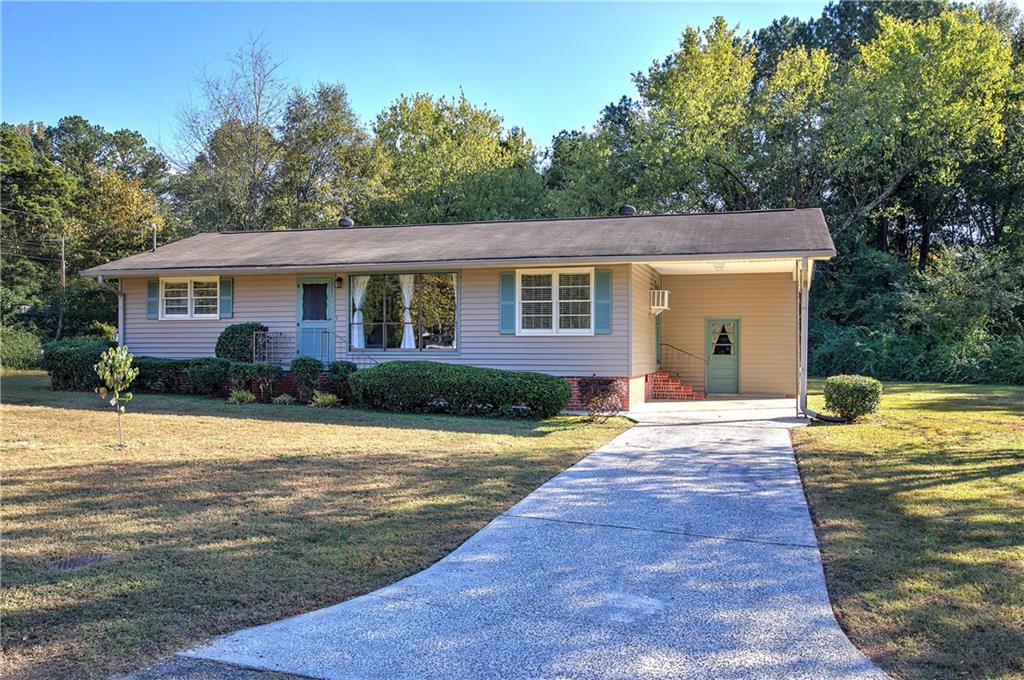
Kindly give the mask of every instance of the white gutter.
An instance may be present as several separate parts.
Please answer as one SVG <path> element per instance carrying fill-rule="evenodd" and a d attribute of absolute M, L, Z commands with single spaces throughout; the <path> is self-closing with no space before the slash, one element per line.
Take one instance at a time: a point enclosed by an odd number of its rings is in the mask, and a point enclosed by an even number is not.
<path fill-rule="evenodd" d="M 300 273 L 371 272 L 421 271 L 425 269 L 440 270 L 449 269 L 544 266 L 566 264 L 582 265 L 589 264 L 619 264 L 698 261 L 713 262 L 736 260 L 773 260 L 802 258 L 814 260 L 827 260 L 835 256 L 835 250 L 820 250 L 816 251 L 780 251 L 737 253 L 650 256 L 646 255 L 481 259 L 382 262 L 378 263 L 326 263 L 318 265 L 287 264 L 271 265 L 217 265 L 194 267 L 168 267 L 109 269 L 95 272 L 96 268 L 82 271 L 80 275 L 93 277 L 194 275 L 214 272 L 237 273 L 261 273 L 286 271 Z"/>
<path fill-rule="evenodd" d="M 118 302 L 117 325 L 117 338 L 119 346 L 124 346 L 125 342 L 124 334 L 125 324 L 125 294 L 121 289 L 113 286 L 106 282 L 102 274 L 96 277 L 100 286 L 117 294 Z"/>

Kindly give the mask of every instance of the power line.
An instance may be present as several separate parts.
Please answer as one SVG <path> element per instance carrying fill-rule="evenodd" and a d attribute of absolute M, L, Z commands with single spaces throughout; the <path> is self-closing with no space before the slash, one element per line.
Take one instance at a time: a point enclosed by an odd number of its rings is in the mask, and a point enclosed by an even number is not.
<path fill-rule="evenodd" d="M 23 245 L 39 247 L 46 247 L 55 244 L 59 241 L 52 241 L 48 243 L 43 242 L 27 241 L 16 239 L 10 239 L 9 243 L 14 243 L 19 245 Z"/>
<path fill-rule="evenodd" d="M 44 257 L 36 255 L 32 255 L 23 253 L 9 253 L 7 257 L 19 257 L 23 258 L 43 261 L 56 262 L 61 262 L 61 259 L 57 258 L 52 258 Z"/>
<path fill-rule="evenodd" d="M 108 223 L 94 223 L 85 221 L 74 217 L 49 215 L 10 208 L 0 206 L 0 210 L 13 213 L 50 220 L 55 219 L 65 221 L 72 221 L 82 225 L 98 228 L 127 229 L 131 227 L 118 226 Z M 139 227 L 143 227 L 147 225 L 139 225 Z"/>

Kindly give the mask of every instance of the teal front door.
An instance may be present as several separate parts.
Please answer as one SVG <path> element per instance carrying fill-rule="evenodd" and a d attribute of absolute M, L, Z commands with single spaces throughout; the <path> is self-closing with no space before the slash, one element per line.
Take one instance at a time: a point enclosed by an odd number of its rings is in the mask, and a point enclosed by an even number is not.
<path fill-rule="evenodd" d="M 739 319 L 708 319 L 706 325 L 707 387 L 707 393 L 738 393 L 739 327 Z"/>
<path fill-rule="evenodd" d="M 297 309 L 296 354 L 316 358 L 326 365 L 333 360 L 334 330 L 334 293 L 332 278 L 299 278 L 297 288 Z"/>

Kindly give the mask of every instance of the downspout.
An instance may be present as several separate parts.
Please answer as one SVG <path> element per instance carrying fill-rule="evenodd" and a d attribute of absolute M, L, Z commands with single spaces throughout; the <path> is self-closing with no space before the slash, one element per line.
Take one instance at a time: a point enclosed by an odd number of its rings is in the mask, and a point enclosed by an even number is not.
<path fill-rule="evenodd" d="M 798 276 L 800 329 L 799 348 L 800 355 L 799 362 L 799 408 L 804 416 L 825 422 L 836 423 L 846 423 L 847 419 L 818 413 L 808 408 L 808 396 L 807 392 L 808 374 L 809 295 L 812 273 L 812 261 L 807 257 L 803 257 L 800 264 Z"/>
<path fill-rule="evenodd" d="M 97 281 L 101 287 L 116 293 L 118 301 L 117 326 L 117 339 L 119 346 L 124 346 L 125 308 L 125 294 L 119 287 L 115 287 L 105 281 L 103 275 L 97 275 Z"/>

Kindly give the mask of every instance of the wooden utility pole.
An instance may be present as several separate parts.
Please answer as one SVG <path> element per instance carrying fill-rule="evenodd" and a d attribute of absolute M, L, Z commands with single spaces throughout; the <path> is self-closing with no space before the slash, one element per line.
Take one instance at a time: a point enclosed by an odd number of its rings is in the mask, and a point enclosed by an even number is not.
<path fill-rule="evenodd" d="M 60 340 L 62 336 L 66 307 L 66 234 L 62 234 L 60 239 L 61 253 L 59 265 L 60 269 L 60 275 L 61 293 L 58 311 L 58 319 L 55 337 L 56 340 Z"/>
<path fill-rule="evenodd" d="M 66 289 L 66 236 L 62 233 L 61 238 L 60 274 L 61 289 Z"/>

